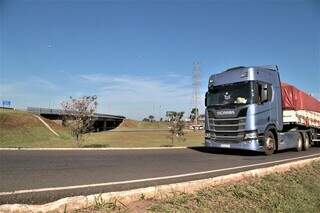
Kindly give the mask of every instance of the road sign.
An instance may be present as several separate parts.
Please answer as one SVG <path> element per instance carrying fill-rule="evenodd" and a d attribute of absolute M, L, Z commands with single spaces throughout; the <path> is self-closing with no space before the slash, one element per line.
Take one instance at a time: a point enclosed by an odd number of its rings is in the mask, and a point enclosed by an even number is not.
<path fill-rule="evenodd" d="M 2 106 L 5 107 L 10 107 L 11 103 L 11 101 L 7 100 L 3 100 L 2 102 Z"/>

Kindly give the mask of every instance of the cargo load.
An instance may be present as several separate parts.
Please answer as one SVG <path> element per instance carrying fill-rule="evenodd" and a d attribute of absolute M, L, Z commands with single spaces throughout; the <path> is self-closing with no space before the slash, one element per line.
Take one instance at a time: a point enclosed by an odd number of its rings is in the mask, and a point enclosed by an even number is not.
<path fill-rule="evenodd" d="M 304 110 L 316 112 L 320 113 L 320 101 L 308 94 L 298 89 L 294 86 L 286 83 L 281 83 L 282 99 L 282 106 L 284 110 Z"/>
<path fill-rule="evenodd" d="M 320 128 L 320 101 L 308 94 L 298 89 L 294 86 L 286 83 L 281 83 L 282 100 L 283 116 L 283 121 L 286 123 L 294 123 L 302 125 L 309 127 L 313 127 Z"/>

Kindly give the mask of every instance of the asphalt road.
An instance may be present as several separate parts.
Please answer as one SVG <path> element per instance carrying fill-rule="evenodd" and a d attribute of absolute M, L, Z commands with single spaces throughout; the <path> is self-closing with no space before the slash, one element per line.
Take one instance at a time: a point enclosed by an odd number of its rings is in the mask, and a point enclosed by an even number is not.
<path fill-rule="evenodd" d="M 63 197 L 124 190 L 155 185 L 207 178 L 251 169 L 260 167 L 264 167 L 310 157 L 320 156 L 320 148 L 314 147 L 307 151 L 303 152 L 298 152 L 291 150 L 275 154 L 271 156 L 265 156 L 261 154 L 251 152 L 235 151 L 228 150 L 224 151 L 221 150 L 213 152 L 204 148 L 190 149 L 144 150 L 138 150 L 62 151 L 0 151 L 0 204 L 11 203 L 43 203 L 53 201 Z"/>

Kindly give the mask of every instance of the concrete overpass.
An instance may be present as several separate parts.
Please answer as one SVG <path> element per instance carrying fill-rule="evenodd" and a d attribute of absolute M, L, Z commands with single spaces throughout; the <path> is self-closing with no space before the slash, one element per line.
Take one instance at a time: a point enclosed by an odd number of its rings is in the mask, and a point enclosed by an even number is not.
<path fill-rule="evenodd" d="M 103 131 L 113 129 L 120 125 L 120 124 L 125 118 L 124 116 L 116 115 L 105 114 L 99 113 L 95 113 L 94 116 L 95 120 L 94 127 L 95 131 Z M 63 122 L 64 117 L 65 113 L 63 110 L 46 108 L 32 107 L 28 107 L 27 110 L 28 111 L 32 113 L 36 114 L 48 119 L 57 121 L 62 124 Z"/>

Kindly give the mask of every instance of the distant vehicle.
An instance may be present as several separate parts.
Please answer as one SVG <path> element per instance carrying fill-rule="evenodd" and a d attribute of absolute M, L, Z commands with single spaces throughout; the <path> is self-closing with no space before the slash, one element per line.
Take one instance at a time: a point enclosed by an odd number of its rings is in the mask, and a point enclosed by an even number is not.
<path fill-rule="evenodd" d="M 193 124 L 189 126 L 189 129 L 192 130 L 203 130 L 204 128 L 205 127 L 201 124 L 195 125 L 197 124 Z"/>
<path fill-rule="evenodd" d="M 277 66 L 254 66 L 252 67 L 237 67 L 229 69 L 221 73 L 212 75 L 209 80 L 208 89 L 205 102 L 206 107 L 205 122 L 205 143 L 207 147 L 250 150 L 262 152 L 268 155 L 273 154 L 275 150 L 280 150 L 294 148 L 298 151 L 307 150 L 312 144 L 319 144 L 320 140 L 320 101 L 293 86 L 285 83 L 281 83 Z"/>

